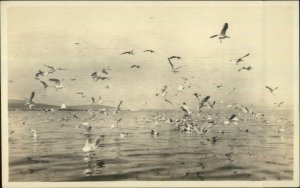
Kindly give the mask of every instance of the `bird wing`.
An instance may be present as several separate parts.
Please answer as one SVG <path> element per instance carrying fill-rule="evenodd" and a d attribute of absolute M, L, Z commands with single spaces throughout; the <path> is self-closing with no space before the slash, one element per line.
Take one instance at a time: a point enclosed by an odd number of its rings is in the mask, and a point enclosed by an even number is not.
<path fill-rule="evenodd" d="M 56 69 L 54 67 L 47 65 L 44 64 L 44 66 L 45 66 L 51 69 Z"/>
<path fill-rule="evenodd" d="M 250 53 L 248 53 L 242 57 L 240 58 L 244 58 L 250 55 Z"/>
<path fill-rule="evenodd" d="M 120 107 L 122 103 L 122 102 L 121 100 L 117 107 L 117 109 L 120 109 Z"/>
<path fill-rule="evenodd" d="M 229 120 L 231 120 L 237 116 L 234 114 L 232 114 L 229 118 Z"/>
<path fill-rule="evenodd" d="M 91 75 L 92 77 L 96 77 L 97 76 L 97 72 L 93 72 Z"/>
<path fill-rule="evenodd" d="M 179 69 L 180 68 L 184 66 L 180 66 L 176 68 L 175 67 L 174 71 Z"/>
<path fill-rule="evenodd" d="M 56 84 L 60 84 L 60 80 L 58 79 L 52 78 L 48 80 L 51 81 L 52 81 L 56 83 Z"/>
<path fill-rule="evenodd" d="M 203 98 L 201 102 L 203 103 L 208 101 L 210 97 L 211 96 L 205 96 L 207 97 Z"/>
<path fill-rule="evenodd" d="M 93 97 L 91 97 L 92 103 L 95 103 L 95 98 Z"/>
<path fill-rule="evenodd" d="M 102 71 L 102 73 L 107 74 L 109 73 L 103 68 Z"/>
<path fill-rule="evenodd" d="M 77 92 L 76 94 L 84 95 L 84 93 L 82 92 Z"/>
<path fill-rule="evenodd" d="M 131 68 L 137 67 L 136 66 L 136 65 L 132 65 Z"/>
<path fill-rule="evenodd" d="M 32 92 L 29 100 L 32 101 L 35 95 L 35 92 Z"/>
<path fill-rule="evenodd" d="M 226 33 L 227 28 L 228 30 L 228 23 L 225 23 L 221 31 L 221 35 L 225 35 Z"/>
<path fill-rule="evenodd" d="M 49 87 L 48 86 L 44 81 L 39 81 L 43 84 L 44 88 L 45 88 Z"/>
<path fill-rule="evenodd" d="M 218 36 L 219 35 L 214 35 L 209 38 L 214 38 Z"/>
<path fill-rule="evenodd" d="M 273 89 L 267 86 L 264 86 L 271 91 L 273 91 Z"/>
<path fill-rule="evenodd" d="M 169 63 L 170 64 L 172 69 L 174 69 L 174 66 L 171 61 L 169 57 L 168 59 Z"/>
<path fill-rule="evenodd" d="M 167 99 L 165 99 L 165 101 L 173 105 L 173 103 Z"/>

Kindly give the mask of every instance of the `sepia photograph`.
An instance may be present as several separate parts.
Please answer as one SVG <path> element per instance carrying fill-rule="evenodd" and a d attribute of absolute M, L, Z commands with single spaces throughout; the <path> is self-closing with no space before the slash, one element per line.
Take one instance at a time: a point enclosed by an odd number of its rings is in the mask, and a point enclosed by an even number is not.
<path fill-rule="evenodd" d="M 225 2 L 213 1 L 89 1 L 36 2 L 8 1 L 1 3 L 1 115 L 2 183 L 4 188 L 33 187 L 233 187 L 239 186 L 268 187 L 272 186 L 289 187 L 299 187 L 299 1 L 276 2 L 264 1 Z"/>

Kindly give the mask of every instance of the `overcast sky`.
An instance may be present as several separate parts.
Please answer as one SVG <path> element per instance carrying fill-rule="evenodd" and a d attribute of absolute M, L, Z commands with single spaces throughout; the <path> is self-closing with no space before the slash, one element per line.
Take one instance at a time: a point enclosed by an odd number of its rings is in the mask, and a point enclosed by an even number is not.
<path fill-rule="evenodd" d="M 294 37 L 294 17 L 293 6 L 204 6 L 200 3 L 195 2 L 185 3 L 180 2 L 148 3 L 139 2 L 129 3 L 104 3 L 98 2 L 93 6 L 61 6 L 11 7 L 7 9 L 8 79 L 14 82 L 8 84 L 8 98 L 13 99 L 28 97 L 32 91 L 36 92 L 36 100 L 43 103 L 72 105 L 77 104 L 89 104 L 91 95 L 97 98 L 101 95 L 104 103 L 108 105 L 117 105 L 119 101 L 123 100 L 124 108 L 172 108 L 162 98 L 154 96 L 164 85 L 168 85 L 168 91 L 167 98 L 171 101 L 179 103 L 185 101 L 193 108 L 197 104 L 193 93 L 197 92 L 203 95 L 211 95 L 213 100 L 265 106 L 272 106 L 274 102 L 278 103 L 284 101 L 284 107 L 291 107 L 293 103 L 294 73 L 293 51 Z M 46 96 L 42 97 L 44 90 L 40 82 L 32 78 L 38 70 L 48 70 L 43 64 L 65 68 L 69 70 L 57 72 L 41 79 L 47 82 L 49 78 L 64 78 L 64 89 L 57 91 L 52 88 L 48 88 Z M 107 66 L 111 66 L 110 81 L 93 81 L 90 76 L 91 72 L 98 71 Z M 173 55 L 182 56 L 182 61 L 174 61 L 176 65 L 184 65 L 178 74 L 172 73 L 167 58 Z M 224 40 L 221 44 L 216 38 L 210 39 L 209 37 L 220 32 L 225 22 L 229 24 L 227 33 L 231 38 Z M 183 82 L 180 76 L 187 77 L 195 76 L 191 81 L 193 86 L 185 90 L 177 96 L 173 95 Z M 244 56 L 247 52 L 251 54 L 238 66 L 228 60 Z M 135 49 L 136 55 L 119 55 L 120 52 Z M 279 87 L 273 96 L 264 86 Z M 253 66 L 251 71 L 237 71 L 240 66 Z M 75 92 L 86 91 L 87 97 L 83 99 Z M 144 53 L 145 48 L 155 50 L 154 54 Z M 141 69 L 130 69 L 133 64 L 139 64 Z M 228 96 L 228 91 L 235 87 L 236 91 Z M 217 89 L 213 83 L 222 84 L 221 88 Z M 69 81 L 76 75 L 77 81 Z"/>

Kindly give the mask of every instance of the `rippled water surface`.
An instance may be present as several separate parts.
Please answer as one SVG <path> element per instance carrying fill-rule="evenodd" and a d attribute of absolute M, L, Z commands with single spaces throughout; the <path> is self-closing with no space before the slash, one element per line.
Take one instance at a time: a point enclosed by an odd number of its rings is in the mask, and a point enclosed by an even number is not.
<path fill-rule="evenodd" d="M 82 122 L 74 120 L 62 122 L 57 121 L 51 122 L 50 117 L 56 120 L 65 116 L 72 116 L 72 112 L 65 111 L 50 112 L 46 113 L 35 111 L 10 111 L 9 116 L 9 131 L 14 131 L 9 140 L 9 181 L 100 181 L 123 180 L 199 180 L 203 181 L 216 180 L 292 180 L 293 174 L 293 127 L 291 111 L 266 112 L 265 121 L 250 116 L 236 125 L 225 125 L 221 124 L 211 127 L 207 133 L 202 135 L 196 133 L 180 132 L 171 124 L 165 121 L 169 118 L 179 118 L 182 113 L 170 111 L 123 111 L 119 114 L 106 116 L 102 115 L 97 115 L 94 120 L 88 121 L 92 127 L 91 131 L 93 139 L 104 136 L 99 149 L 86 153 L 82 150 L 86 141 L 85 128 L 77 127 Z M 117 127 L 110 128 L 114 121 L 119 117 L 123 119 Z M 157 120 L 152 117 L 156 113 L 165 115 L 166 119 Z M 87 112 L 74 112 L 81 117 L 89 116 Z M 152 128 L 160 133 L 156 136 L 150 134 Z M 36 130 L 38 135 L 35 139 L 30 129 Z M 209 139 L 214 136 L 217 136 L 215 143 Z M 120 137 L 120 132 L 129 134 L 124 137 Z"/>

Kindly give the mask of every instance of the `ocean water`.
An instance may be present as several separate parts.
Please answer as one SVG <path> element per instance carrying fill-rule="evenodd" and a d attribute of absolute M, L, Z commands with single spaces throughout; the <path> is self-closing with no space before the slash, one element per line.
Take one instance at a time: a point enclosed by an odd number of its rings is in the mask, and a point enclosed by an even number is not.
<path fill-rule="evenodd" d="M 224 125 L 221 118 L 215 119 L 218 124 L 213 126 L 204 134 L 198 134 L 194 132 L 181 132 L 172 124 L 165 121 L 171 118 L 180 118 L 182 114 L 178 111 L 123 111 L 119 114 L 97 115 L 94 119 L 86 120 L 92 126 L 90 138 L 94 140 L 102 135 L 99 148 L 86 152 L 82 151 L 87 139 L 85 127 L 78 127 L 83 121 L 74 120 L 64 121 L 58 121 L 63 117 L 72 117 L 72 112 L 64 111 L 49 112 L 31 111 L 9 111 L 9 132 L 14 131 L 9 140 L 9 181 L 22 182 L 32 181 L 39 182 L 72 181 L 107 181 L 128 180 L 132 181 L 147 180 L 163 181 L 168 180 L 190 180 L 194 181 L 241 180 L 245 181 L 252 180 L 293 180 L 293 132 L 292 111 L 284 110 L 278 111 L 265 111 L 265 118 L 259 119 L 247 114 L 236 124 Z M 77 116 L 84 118 L 91 116 L 86 112 L 75 112 Z M 118 117 L 123 119 L 114 129 L 110 127 Z M 196 116 L 193 118 L 204 118 L 208 112 L 204 112 L 201 116 Z M 152 129 L 158 131 L 158 135 L 149 134 Z M 34 137 L 31 129 L 36 130 L 38 137 Z M 156 114 L 164 116 L 165 119 L 155 118 Z M 213 136 L 217 136 L 215 142 L 210 141 Z M 124 138 L 120 136 L 121 132 L 127 134 Z M 226 111 L 229 116 L 232 111 Z"/>

